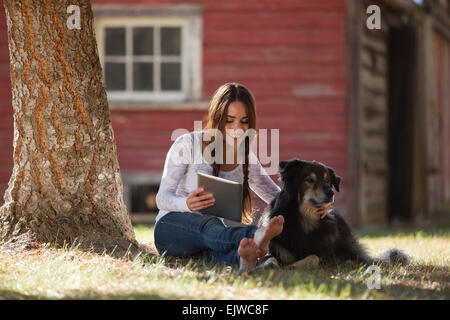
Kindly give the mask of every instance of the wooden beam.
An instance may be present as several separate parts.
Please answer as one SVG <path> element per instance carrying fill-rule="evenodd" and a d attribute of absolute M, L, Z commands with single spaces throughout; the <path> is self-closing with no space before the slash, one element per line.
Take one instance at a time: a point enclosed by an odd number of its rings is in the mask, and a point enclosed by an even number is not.
<path fill-rule="evenodd" d="M 346 0 L 347 16 L 346 23 L 347 51 L 347 101 L 349 129 L 348 142 L 348 176 L 350 180 L 347 205 L 348 211 L 347 216 L 350 222 L 354 226 L 358 226 L 361 222 L 361 213 L 362 215 L 360 196 L 360 136 L 360 88 L 359 84 L 360 80 L 360 54 L 361 42 L 360 37 L 361 27 L 360 19 L 362 10 L 360 1 Z"/>

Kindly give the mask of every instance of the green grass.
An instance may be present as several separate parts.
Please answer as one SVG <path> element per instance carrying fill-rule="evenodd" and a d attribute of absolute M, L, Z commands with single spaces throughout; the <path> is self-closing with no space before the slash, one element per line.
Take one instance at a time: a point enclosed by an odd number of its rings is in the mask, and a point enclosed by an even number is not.
<path fill-rule="evenodd" d="M 368 289 L 366 284 L 368 277 L 365 267 L 345 263 L 338 266 L 320 267 L 309 270 L 287 270 L 279 269 L 259 270 L 249 274 L 243 274 L 236 268 L 201 260 L 179 259 L 158 256 L 151 258 L 138 257 L 132 261 L 67 248 L 59 249 L 49 246 L 36 250 L 13 252 L 0 251 L 0 299 L 266 299 L 450 299 L 449 283 L 450 229 L 446 226 L 441 228 L 418 230 L 402 230 L 394 232 L 386 229 L 363 229 L 358 231 L 361 241 L 373 255 L 381 254 L 385 250 L 395 246 L 414 257 L 414 264 L 407 266 L 381 267 L 381 289 Z M 153 245 L 153 227 L 138 225 L 135 229 L 137 241 Z"/>

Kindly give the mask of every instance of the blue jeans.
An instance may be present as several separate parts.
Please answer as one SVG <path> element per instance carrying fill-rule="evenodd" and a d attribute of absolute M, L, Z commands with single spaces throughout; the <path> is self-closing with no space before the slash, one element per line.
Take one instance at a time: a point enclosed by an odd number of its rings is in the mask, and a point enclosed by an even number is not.
<path fill-rule="evenodd" d="M 213 216 L 192 214 L 188 212 L 169 212 L 158 220 L 155 227 L 154 234 L 155 246 L 159 253 L 167 252 L 168 255 L 178 257 L 185 257 L 200 254 L 217 262 L 223 262 L 229 265 L 235 264 L 239 264 L 239 256 L 237 251 L 240 243 L 243 238 L 253 238 L 257 227 L 253 225 L 241 227 L 228 227 L 223 224 L 221 220 Z"/>

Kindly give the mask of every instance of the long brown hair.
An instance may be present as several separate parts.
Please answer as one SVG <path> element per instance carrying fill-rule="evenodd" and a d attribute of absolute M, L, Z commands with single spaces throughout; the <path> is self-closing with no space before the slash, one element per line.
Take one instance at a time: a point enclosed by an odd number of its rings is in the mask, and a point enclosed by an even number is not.
<path fill-rule="evenodd" d="M 255 105 L 255 99 L 249 90 L 241 84 L 233 82 L 234 83 L 227 83 L 218 88 L 215 92 L 209 106 L 206 125 L 203 127 L 203 131 L 210 129 L 218 129 L 222 133 L 225 125 L 228 107 L 231 103 L 237 101 L 242 102 L 245 106 L 248 119 L 248 129 L 252 129 L 257 130 L 257 123 Z M 242 222 L 247 223 L 251 223 L 254 212 L 252 204 L 248 180 L 249 151 L 251 142 L 249 136 L 245 136 L 244 142 L 245 152 L 245 160 L 242 166 L 244 178 L 243 183 L 243 200 L 242 207 L 243 217 Z M 218 176 L 221 164 L 214 161 L 211 165 L 213 168 L 213 175 Z M 205 147 L 216 140 L 214 136 L 209 142 L 202 138 L 202 154 Z M 212 152 L 214 157 L 216 148 Z"/>

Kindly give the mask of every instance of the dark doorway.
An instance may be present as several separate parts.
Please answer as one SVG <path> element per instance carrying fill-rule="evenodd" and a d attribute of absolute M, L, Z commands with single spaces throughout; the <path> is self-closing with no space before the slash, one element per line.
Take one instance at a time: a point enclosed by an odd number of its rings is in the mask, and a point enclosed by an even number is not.
<path fill-rule="evenodd" d="M 412 210 L 413 198 L 413 178 L 414 158 L 413 154 L 414 120 L 414 101 L 416 86 L 416 29 L 412 26 L 402 26 L 400 27 L 391 27 L 389 31 L 389 74 L 388 83 L 389 87 L 388 138 L 389 170 L 388 193 L 388 207 L 389 221 L 398 220 L 405 222 L 411 221 L 413 214 Z"/>

